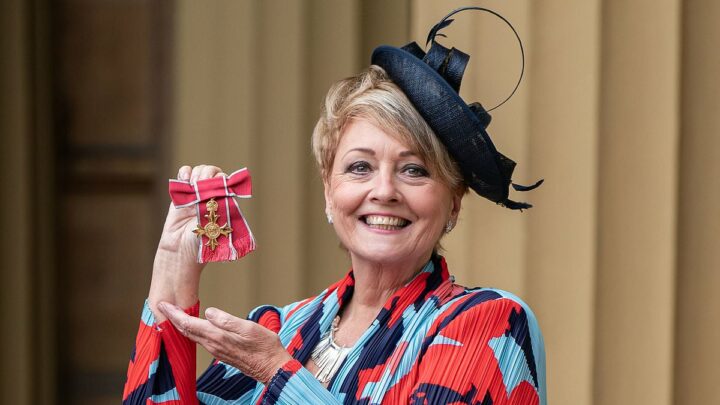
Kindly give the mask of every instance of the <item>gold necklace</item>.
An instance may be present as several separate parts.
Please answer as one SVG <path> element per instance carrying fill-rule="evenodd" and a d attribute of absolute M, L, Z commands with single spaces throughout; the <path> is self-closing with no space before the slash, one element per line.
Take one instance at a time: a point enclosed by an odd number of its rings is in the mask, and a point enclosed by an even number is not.
<path fill-rule="evenodd" d="M 338 329 L 340 317 L 336 315 L 330 328 L 323 336 L 316 347 L 311 354 L 311 358 L 318 368 L 315 376 L 321 383 L 325 383 L 329 382 L 338 370 L 347 356 L 351 348 L 338 345 L 334 342 L 334 334 Z"/>

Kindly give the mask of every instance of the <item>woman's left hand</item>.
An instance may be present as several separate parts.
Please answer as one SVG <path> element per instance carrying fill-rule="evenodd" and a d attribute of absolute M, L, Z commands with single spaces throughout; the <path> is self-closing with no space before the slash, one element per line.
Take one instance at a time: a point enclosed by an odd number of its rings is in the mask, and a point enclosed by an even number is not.
<path fill-rule="evenodd" d="M 286 362 L 293 359 L 282 345 L 277 334 L 270 330 L 254 322 L 235 317 L 225 312 L 215 308 L 208 308 L 205 312 L 205 320 L 188 315 L 175 305 L 163 302 L 157 306 L 179 331 L 185 336 L 206 348 L 215 358 L 235 367 L 248 376 L 264 384 L 268 382 Z"/>

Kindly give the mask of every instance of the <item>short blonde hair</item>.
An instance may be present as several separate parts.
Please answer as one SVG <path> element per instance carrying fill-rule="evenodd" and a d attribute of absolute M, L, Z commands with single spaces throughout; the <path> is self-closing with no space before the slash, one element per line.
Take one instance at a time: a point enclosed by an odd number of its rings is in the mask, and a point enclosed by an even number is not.
<path fill-rule="evenodd" d="M 382 68 L 372 64 L 368 69 L 355 76 L 338 81 L 329 90 L 322 107 L 320 117 L 314 129 L 312 137 L 312 149 L 321 172 L 323 180 L 327 182 L 333 165 L 336 152 L 345 126 L 354 118 L 363 118 L 388 131 L 389 134 L 408 147 L 427 164 L 432 176 L 436 176 L 454 192 L 462 196 L 468 189 L 457 164 L 450 156 L 447 150 L 399 87 L 392 82 Z"/>

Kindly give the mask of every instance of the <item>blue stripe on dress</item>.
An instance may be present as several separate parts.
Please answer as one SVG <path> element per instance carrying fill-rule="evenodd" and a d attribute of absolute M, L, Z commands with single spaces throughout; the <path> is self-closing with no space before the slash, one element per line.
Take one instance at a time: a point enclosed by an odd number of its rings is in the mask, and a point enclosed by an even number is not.
<path fill-rule="evenodd" d="M 489 341 L 489 345 L 492 349 L 499 366 L 504 384 L 509 397 L 512 392 L 521 382 L 526 381 L 532 385 L 534 384 L 531 372 L 526 360 L 524 352 L 522 349 L 512 337 L 504 336 L 494 338 Z"/>
<path fill-rule="evenodd" d="M 231 400 L 222 398 L 208 393 L 200 392 L 197 393 L 197 397 L 201 404 L 206 405 L 235 405 L 246 404 L 250 403 L 249 401 L 253 394 L 253 390 L 247 392 L 237 399 Z"/>
<path fill-rule="evenodd" d="M 546 370 L 544 342 L 538 322 L 533 312 L 525 302 L 515 295 L 509 292 L 502 290 L 494 290 L 502 296 L 513 300 L 522 306 L 526 314 L 536 369 L 536 373 L 538 378 L 538 396 L 540 400 L 540 405 L 547 405 L 546 380 Z"/>
<path fill-rule="evenodd" d="M 176 387 L 164 393 L 157 395 L 152 395 L 149 399 L 155 403 L 159 404 L 164 402 L 171 401 L 180 400 L 179 395 Z"/>
<path fill-rule="evenodd" d="M 141 317 L 141 321 L 146 325 L 152 327 L 155 323 L 155 319 L 154 315 L 150 309 L 148 300 L 145 300 L 142 311 Z"/>

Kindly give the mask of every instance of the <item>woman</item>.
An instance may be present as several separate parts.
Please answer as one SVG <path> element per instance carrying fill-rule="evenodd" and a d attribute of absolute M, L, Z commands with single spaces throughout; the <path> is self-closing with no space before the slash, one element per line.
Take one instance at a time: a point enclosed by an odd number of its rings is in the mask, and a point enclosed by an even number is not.
<path fill-rule="evenodd" d="M 351 273 L 315 297 L 283 307 L 262 306 L 252 311 L 247 321 L 209 307 L 203 319 L 198 318 L 198 286 L 202 266 L 196 261 L 195 212 L 191 209 L 170 209 L 155 259 L 152 282 L 130 366 L 123 403 L 260 403 L 264 404 L 401 403 L 545 404 L 544 350 L 537 322 L 525 304 L 507 292 L 491 289 L 469 289 L 455 284 L 442 257 L 436 253 L 442 236 L 452 230 L 469 186 L 483 196 L 510 208 L 530 207 L 507 199 L 513 162 L 496 152 L 485 130 L 490 117 L 478 104 L 468 107 L 457 95 L 467 56 L 456 50 L 448 50 L 434 41 L 427 56 L 413 43 L 401 49 L 381 46 L 373 53 L 373 66 L 359 75 L 336 83 L 330 90 L 313 136 L 313 149 L 324 181 L 327 216 L 352 261 Z M 178 172 L 178 179 L 194 181 L 225 175 L 215 166 L 183 167 Z M 195 383 L 195 342 L 204 347 L 217 358 Z"/>

